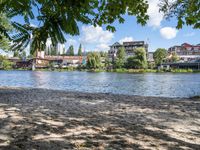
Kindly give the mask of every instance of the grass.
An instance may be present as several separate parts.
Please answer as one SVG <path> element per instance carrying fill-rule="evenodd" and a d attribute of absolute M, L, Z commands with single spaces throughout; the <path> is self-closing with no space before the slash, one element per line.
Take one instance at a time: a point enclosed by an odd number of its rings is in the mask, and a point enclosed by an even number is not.
<path fill-rule="evenodd" d="M 173 69 L 169 72 L 176 73 L 193 73 L 193 70 L 191 69 Z"/>

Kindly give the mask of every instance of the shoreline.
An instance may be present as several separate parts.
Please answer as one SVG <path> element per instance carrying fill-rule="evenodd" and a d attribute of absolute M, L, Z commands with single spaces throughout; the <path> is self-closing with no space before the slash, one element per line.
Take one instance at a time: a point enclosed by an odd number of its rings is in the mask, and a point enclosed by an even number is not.
<path fill-rule="evenodd" d="M 41 90 L 45 91 L 45 90 L 54 92 L 63 93 L 81 94 L 96 95 L 102 95 L 107 96 L 112 95 L 117 97 L 118 96 L 123 96 L 127 97 L 125 96 L 132 97 L 140 97 L 153 98 L 170 99 L 174 100 L 174 99 L 178 100 L 176 99 L 193 99 L 198 98 L 196 99 L 200 98 L 200 95 L 188 96 L 183 97 L 177 96 L 170 96 L 172 97 L 166 96 L 150 95 L 138 95 L 128 94 L 112 93 L 106 92 L 108 93 L 104 92 L 106 93 L 100 92 L 91 92 L 87 91 L 83 92 L 84 91 L 77 91 L 79 90 L 75 91 L 65 90 L 58 89 L 44 88 L 32 87 L 28 87 L 12 86 L 0 86 L 0 90 L 20 90 L 18 89 L 25 90 Z"/>
<path fill-rule="evenodd" d="M 123 69 L 118 69 L 109 71 L 101 69 L 91 70 L 85 69 L 81 70 L 77 69 L 52 69 L 54 70 L 48 69 L 38 69 L 34 70 L 28 69 L 12 69 L 6 70 L 0 69 L 0 71 L 36 71 L 53 72 L 71 72 L 75 71 L 80 72 L 84 72 L 99 73 L 103 72 L 108 73 L 121 73 L 136 74 L 153 73 L 171 73 L 175 74 L 179 73 L 178 74 L 186 73 L 190 74 L 188 73 L 200 73 L 200 70 L 183 69 L 165 70 L 149 69 L 125 69 L 121 68 Z"/>
<path fill-rule="evenodd" d="M 16 88 L 0 87 L 0 149 L 87 149 L 162 149 L 200 149 L 200 98 L 177 98 L 155 97 L 136 96 L 96 93 L 70 92 L 66 92 L 58 90 L 54 90 L 31 88 Z"/>

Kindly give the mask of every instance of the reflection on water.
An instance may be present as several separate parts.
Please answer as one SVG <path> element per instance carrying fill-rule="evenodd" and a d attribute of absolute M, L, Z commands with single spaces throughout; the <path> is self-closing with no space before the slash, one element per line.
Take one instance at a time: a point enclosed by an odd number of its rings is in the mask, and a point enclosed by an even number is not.
<path fill-rule="evenodd" d="M 170 74 L 172 73 L 158 74 L 149 73 L 143 74 L 128 74 L 106 73 L 99 73 L 77 72 L 43 72 L 37 71 L 33 72 L 29 71 L 0 71 L 0 86 L 10 86 L 25 87 L 42 88 L 57 89 L 71 91 L 94 92 L 124 94 L 134 95 L 151 96 L 179 97 L 187 97 L 196 95 L 200 95 L 200 74 Z"/>

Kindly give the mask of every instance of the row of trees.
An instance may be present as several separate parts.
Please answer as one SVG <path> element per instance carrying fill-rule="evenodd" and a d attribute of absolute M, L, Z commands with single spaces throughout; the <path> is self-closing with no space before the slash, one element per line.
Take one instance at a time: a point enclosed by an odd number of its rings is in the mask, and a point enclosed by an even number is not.
<path fill-rule="evenodd" d="M 172 53 L 170 57 L 169 57 L 166 49 L 162 48 L 159 48 L 154 52 L 153 56 L 154 60 L 156 66 L 166 62 L 176 62 L 180 60 L 178 59 L 180 59 L 176 53 Z"/>
<path fill-rule="evenodd" d="M 146 52 L 144 48 L 136 48 L 134 51 L 134 56 L 128 57 L 126 60 L 126 55 L 124 47 L 122 47 L 118 49 L 117 56 L 112 60 L 114 61 L 109 61 L 107 53 L 101 52 L 92 52 L 88 53 L 87 58 L 87 67 L 90 69 L 97 69 L 102 67 L 103 66 L 101 63 L 101 59 L 104 59 L 105 61 L 105 67 L 109 67 L 112 66 L 112 68 L 116 69 L 120 69 L 124 68 L 129 69 L 137 69 L 154 68 L 159 65 L 166 62 L 175 62 L 179 61 L 179 58 L 177 54 L 176 53 L 172 53 L 170 57 L 169 57 L 166 49 L 162 48 L 158 48 L 153 54 L 154 62 L 153 64 L 147 62 L 147 56 Z"/>
<path fill-rule="evenodd" d="M 87 58 L 87 67 L 90 69 L 97 69 L 102 67 L 101 61 L 103 60 L 105 61 L 104 65 L 105 63 L 104 67 L 111 67 L 111 66 L 115 69 L 120 69 L 125 68 L 129 69 L 133 68 L 134 69 L 142 69 L 147 68 L 147 63 L 146 52 L 144 48 L 138 48 L 134 50 L 134 53 L 135 55 L 126 59 L 125 48 L 123 47 L 121 48 L 119 48 L 116 58 L 111 61 L 108 58 L 108 57 L 107 53 L 101 52 L 92 52 L 88 53 Z"/>
<path fill-rule="evenodd" d="M 2 69 L 7 70 L 12 69 L 13 63 L 8 60 L 5 56 L 0 55 L 0 69 Z"/>
<path fill-rule="evenodd" d="M 66 1 L 60 0 L 53 1 L 49 0 L 26 0 L 22 2 L 21 1 L 5 0 L 0 0 L 0 41 L 1 39 L 0 47 L 6 48 L 12 41 L 12 50 L 20 51 L 24 49 L 31 43 L 31 53 L 33 54 L 37 51 L 45 50 L 45 44 L 48 38 L 51 38 L 53 45 L 56 45 L 58 43 L 65 43 L 65 35 L 68 34 L 73 36 L 75 35 L 79 35 L 79 31 L 78 22 L 84 24 L 88 25 L 101 26 L 106 25 L 106 29 L 113 32 L 116 30 L 113 24 L 117 20 L 120 24 L 125 22 L 124 14 L 128 13 L 127 14 L 131 16 L 135 16 L 138 23 L 142 25 L 146 24 L 149 18 L 147 13 L 148 7 L 148 2 L 143 0 L 137 1 L 137 5 L 135 5 L 135 1 L 131 0 L 119 0 L 117 4 L 111 0 L 101 1 L 95 0 L 78 1 L 70 0 Z M 200 20 L 199 9 L 200 5 L 199 0 L 186 1 L 178 0 L 174 1 L 166 0 L 159 0 L 160 2 L 159 8 L 161 12 L 163 12 L 165 16 L 169 18 L 173 17 L 177 17 L 177 28 L 182 28 L 183 25 L 190 25 L 195 28 L 199 29 L 200 25 L 199 20 Z M 30 22 L 33 20 L 39 24 L 35 26 L 31 26 Z M 15 17 L 19 16 L 23 17 L 17 23 Z M 15 28 L 13 30 L 10 28 Z M 6 24 L 6 20 L 8 21 Z"/>
<path fill-rule="evenodd" d="M 65 48 L 63 48 L 63 51 L 61 55 L 60 52 L 57 52 L 55 47 L 52 46 L 45 51 L 46 55 L 50 55 L 54 56 L 58 55 L 67 56 L 75 56 L 76 55 L 74 51 L 74 46 L 72 45 L 71 44 L 66 52 Z M 83 55 L 82 50 L 82 46 L 80 43 L 78 51 L 77 56 L 82 56 Z"/>
<path fill-rule="evenodd" d="M 126 60 L 125 55 L 125 50 L 123 47 L 119 49 L 117 53 L 116 59 L 114 59 L 114 62 L 112 62 L 113 67 L 117 69 L 119 68 L 119 69 L 123 68 L 132 69 L 143 69 L 147 68 L 147 59 L 146 54 L 147 56 L 145 49 L 143 48 L 136 48 L 134 51 L 134 56 L 128 57 Z"/>

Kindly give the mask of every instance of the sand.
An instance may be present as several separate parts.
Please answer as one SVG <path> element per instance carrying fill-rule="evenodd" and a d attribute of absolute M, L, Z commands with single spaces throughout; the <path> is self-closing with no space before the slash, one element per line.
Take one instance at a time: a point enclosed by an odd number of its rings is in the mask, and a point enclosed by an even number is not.
<path fill-rule="evenodd" d="M 2 87 L 0 90 L 0 149 L 10 150 L 21 149 L 25 150 L 30 149 L 48 150 L 49 149 L 57 150 L 72 149 L 82 150 L 93 149 L 107 150 L 118 149 L 126 150 L 139 149 L 191 149 L 200 149 L 200 99 L 196 98 L 170 98 L 148 97 L 106 94 L 97 94 L 73 92 L 68 92 L 43 89 L 34 89 L 10 88 Z"/>

